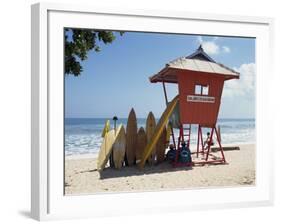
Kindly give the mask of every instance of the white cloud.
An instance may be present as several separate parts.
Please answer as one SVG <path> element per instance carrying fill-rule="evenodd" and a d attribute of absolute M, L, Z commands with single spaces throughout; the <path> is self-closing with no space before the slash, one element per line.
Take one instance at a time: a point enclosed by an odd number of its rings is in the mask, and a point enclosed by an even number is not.
<path fill-rule="evenodd" d="M 213 37 L 213 39 L 209 41 L 205 41 L 200 35 L 197 39 L 200 45 L 201 44 L 203 48 L 206 53 L 212 55 L 216 55 L 220 53 L 228 53 L 230 52 L 230 48 L 226 46 L 221 47 L 215 42 L 220 38 L 216 37 Z"/>
<path fill-rule="evenodd" d="M 219 53 L 219 46 L 215 43 L 215 39 L 212 41 L 204 41 L 202 37 L 200 35 L 197 40 L 198 40 L 198 41 L 202 46 L 204 50 L 207 54 L 214 55 Z"/>
<path fill-rule="evenodd" d="M 215 42 L 207 41 L 205 42 L 204 43 L 203 41 L 202 46 L 204 50 L 207 54 L 215 55 L 219 53 L 219 47 Z"/>
<path fill-rule="evenodd" d="M 244 96 L 249 97 L 253 96 L 255 88 L 255 63 L 251 63 L 247 64 L 243 64 L 238 68 L 234 68 L 234 70 L 238 71 L 240 74 L 240 79 L 236 80 L 230 80 L 225 82 L 225 86 L 223 92 L 223 97 L 227 97 Z"/>

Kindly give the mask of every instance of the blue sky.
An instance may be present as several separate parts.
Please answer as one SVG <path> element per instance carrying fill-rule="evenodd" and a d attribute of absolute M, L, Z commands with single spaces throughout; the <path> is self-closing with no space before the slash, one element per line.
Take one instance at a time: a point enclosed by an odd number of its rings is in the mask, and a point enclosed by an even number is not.
<path fill-rule="evenodd" d="M 218 37 L 191 35 L 159 34 L 152 33 L 127 32 L 122 36 L 117 35 L 116 39 L 112 44 L 106 45 L 101 44 L 101 53 L 90 52 L 87 60 L 82 62 L 83 70 L 82 74 L 77 77 L 70 75 L 65 77 L 65 117 L 78 118 L 99 118 L 112 117 L 115 115 L 119 117 L 127 117 L 132 106 L 135 110 L 138 118 L 144 118 L 151 110 L 156 117 L 160 117 L 165 108 L 165 102 L 161 83 L 155 84 L 150 83 L 148 78 L 162 69 L 166 63 L 181 56 L 186 56 L 193 53 L 201 43 L 203 48 L 214 60 L 234 69 L 241 73 L 240 79 L 227 81 L 225 84 L 219 117 L 222 118 L 255 118 L 255 39 L 247 38 Z M 177 94 L 177 84 L 169 84 L 167 88 L 169 100 Z"/>

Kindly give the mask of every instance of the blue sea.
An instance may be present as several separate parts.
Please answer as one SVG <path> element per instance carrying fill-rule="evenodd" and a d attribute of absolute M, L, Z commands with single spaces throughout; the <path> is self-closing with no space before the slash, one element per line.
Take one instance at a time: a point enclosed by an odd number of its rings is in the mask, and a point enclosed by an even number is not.
<path fill-rule="evenodd" d="M 65 118 L 65 156 L 73 155 L 90 154 L 97 154 L 102 143 L 102 139 L 101 135 L 105 122 L 108 118 Z M 222 144 L 232 144 L 251 143 L 255 143 L 255 119 L 219 119 L 218 124 L 221 128 L 221 134 Z M 191 131 L 191 150 L 193 145 L 196 145 L 197 137 L 197 126 L 193 125 Z M 146 119 L 138 119 L 138 128 L 145 127 Z M 117 121 L 117 124 L 124 124 L 126 127 L 127 119 L 122 119 L 122 118 Z M 203 131 L 203 138 L 205 138 L 206 134 L 209 130 L 205 128 Z M 178 130 L 175 129 L 175 136 L 178 136 Z M 111 119 L 111 128 L 113 128 L 113 122 Z"/>

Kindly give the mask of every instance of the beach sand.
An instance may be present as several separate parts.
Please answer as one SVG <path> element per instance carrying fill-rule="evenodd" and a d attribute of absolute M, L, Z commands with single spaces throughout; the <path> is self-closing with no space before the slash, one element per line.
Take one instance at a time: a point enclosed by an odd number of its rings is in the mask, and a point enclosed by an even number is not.
<path fill-rule="evenodd" d="M 96 169 L 96 160 L 94 157 L 90 158 L 87 156 L 77 156 L 66 157 L 65 164 L 65 194 L 70 195 L 89 194 L 111 192 L 153 191 L 195 188 L 243 186 L 255 185 L 255 144 L 246 144 L 244 145 L 239 145 L 240 150 L 230 151 L 225 151 L 225 156 L 228 164 L 224 165 L 211 165 L 187 167 L 175 168 L 168 162 L 164 162 L 158 165 L 152 166 L 146 165 L 143 170 L 139 170 L 137 166 L 129 167 L 124 167 L 119 170 L 107 167 L 100 174 Z"/>

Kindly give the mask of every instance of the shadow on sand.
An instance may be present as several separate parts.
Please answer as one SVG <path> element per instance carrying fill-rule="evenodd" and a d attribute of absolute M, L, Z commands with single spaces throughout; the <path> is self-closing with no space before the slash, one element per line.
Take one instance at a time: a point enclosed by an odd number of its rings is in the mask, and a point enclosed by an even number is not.
<path fill-rule="evenodd" d="M 102 171 L 98 173 L 100 173 L 100 179 L 105 179 L 122 177 L 137 176 L 144 175 L 157 174 L 168 172 L 174 172 L 186 170 L 186 171 L 191 170 L 192 170 L 192 167 L 187 167 L 173 168 L 171 164 L 166 161 L 162 163 L 155 165 L 152 166 L 147 164 L 143 169 L 139 169 L 138 166 L 124 167 L 118 170 L 114 168 L 107 167 Z M 98 172 L 97 170 L 91 170 L 87 172 Z"/>

